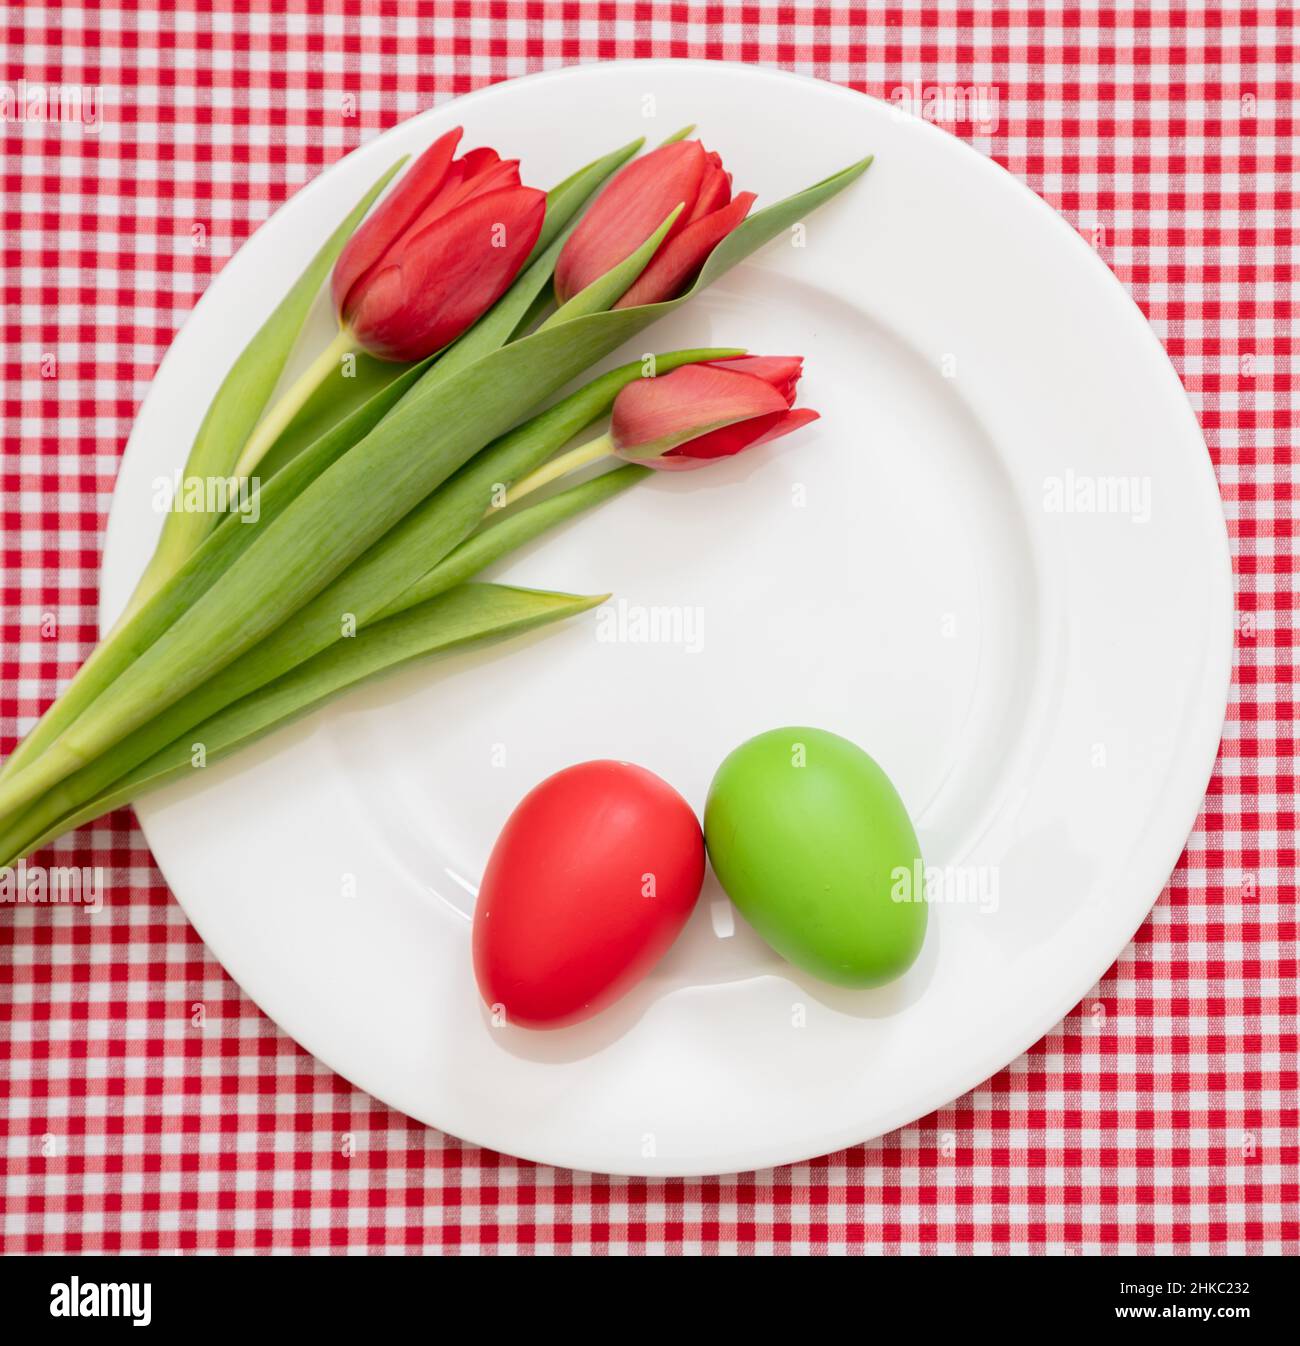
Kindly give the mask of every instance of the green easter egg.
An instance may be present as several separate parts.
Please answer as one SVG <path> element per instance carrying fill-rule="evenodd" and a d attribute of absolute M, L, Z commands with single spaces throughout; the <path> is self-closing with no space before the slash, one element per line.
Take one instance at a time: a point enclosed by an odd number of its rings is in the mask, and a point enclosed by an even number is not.
<path fill-rule="evenodd" d="M 822 979 L 843 987 L 875 987 L 898 977 L 912 965 L 922 946 L 927 918 L 919 843 L 901 798 L 886 774 L 865 751 L 838 735 L 811 728 L 791 727 L 767 731 L 738 746 L 717 768 L 706 803 L 704 828 L 710 861 L 724 889 L 755 930 L 784 958 Z"/>

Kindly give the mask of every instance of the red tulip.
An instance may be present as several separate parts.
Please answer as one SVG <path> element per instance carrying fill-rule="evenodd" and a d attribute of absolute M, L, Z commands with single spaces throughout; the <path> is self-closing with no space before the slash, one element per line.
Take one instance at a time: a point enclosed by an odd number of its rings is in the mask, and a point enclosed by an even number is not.
<path fill-rule="evenodd" d="M 659 302 L 677 295 L 699 270 L 714 247 L 744 219 L 755 198 L 753 193 L 731 194 L 731 179 L 717 154 L 706 151 L 699 141 L 685 140 L 662 146 L 624 168 L 601 194 L 565 244 L 555 270 L 556 296 L 562 304 L 621 262 L 646 241 L 679 203 L 684 208 L 646 268 L 615 308 Z"/>
<path fill-rule="evenodd" d="M 541 231 L 547 198 L 542 191 L 520 185 L 517 160 L 503 160 L 490 148 L 477 149 L 453 158 L 463 130 L 457 127 L 434 142 L 351 238 L 333 272 L 332 292 L 341 323 L 364 349 L 386 360 L 417 361 L 449 344 L 501 296 L 528 257 Z"/>
<path fill-rule="evenodd" d="M 692 469 L 786 434 L 818 418 L 818 413 L 809 409 L 792 409 L 802 368 L 802 356 L 783 357 L 745 357 L 682 366 L 664 376 L 639 380 L 625 387 L 614 401 L 610 437 L 616 455 L 645 466 L 663 470 Z"/>

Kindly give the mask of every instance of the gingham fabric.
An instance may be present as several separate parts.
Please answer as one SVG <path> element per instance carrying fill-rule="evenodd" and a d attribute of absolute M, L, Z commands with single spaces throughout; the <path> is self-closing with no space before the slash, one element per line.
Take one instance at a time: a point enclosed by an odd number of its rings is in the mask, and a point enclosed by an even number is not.
<path fill-rule="evenodd" d="M 1295 954 L 1295 576 L 1288 261 L 1294 225 L 1290 15 L 1267 6 L 1022 6 L 623 3 L 534 0 L 45 3 L 5 5 L 3 160 L 3 748 L 10 747 L 93 643 L 99 550 L 119 453 L 153 372 L 192 305 L 242 240 L 303 183 L 358 143 L 423 108 L 493 81 L 568 64 L 620 57 L 703 57 L 777 65 L 886 97 L 897 85 L 991 84 L 1000 94 L 997 127 L 950 126 L 1038 191 L 1093 242 L 1148 315 L 1191 393 L 1218 473 L 1235 555 L 1240 617 L 1234 686 L 1219 764 L 1187 851 L 1153 913 L 1118 963 L 1060 1026 L 990 1082 L 920 1122 L 866 1146 L 778 1171 L 693 1181 L 611 1180 L 520 1163 L 429 1130 L 348 1086 L 263 1017 L 209 955 L 169 893 L 128 810 L 59 844 L 50 861 L 106 867 L 112 890 L 98 918 L 71 908 L 2 907 L 3 1251 L 514 1251 L 1296 1252 L 1298 1243 Z M 100 101 L 80 121 L 17 120 L 18 93 L 89 86 Z"/>

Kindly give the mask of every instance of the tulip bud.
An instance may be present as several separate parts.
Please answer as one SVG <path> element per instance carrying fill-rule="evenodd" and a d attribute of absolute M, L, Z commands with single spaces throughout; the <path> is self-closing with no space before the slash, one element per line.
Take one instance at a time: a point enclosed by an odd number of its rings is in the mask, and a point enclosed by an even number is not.
<path fill-rule="evenodd" d="M 569 238 L 556 264 L 555 281 L 556 296 L 561 305 L 619 264 L 641 245 L 679 203 L 684 207 L 648 265 L 615 306 L 619 308 L 658 302 L 674 297 L 691 281 L 715 246 L 744 219 L 755 198 L 750 192 L 731 195 L 731 179 L 717 154 L 706 151 L 699 141 L 686 140 L 664 145 L 626 166 L 600 195 Z"/>
<path fill-rule="evenodd" d="M 334 269 L 332 291 L 341 323 L 364 349 L 385 360 L 418 361 L 451 343 L 503 294 L 528 257 L 541 230 L 546 208 L 546 193 L 520 185 L 517 161 L 502 161 L 493 149 L 474 149 L 457 160 L 453 156 L 463 131 L 458 127 L 440 138 L 420 157 L 390 195 L 353 236 Z"/>
<path fill-rule="evenodd" d="M 610 439 L 615 455 L 658 470 L 688 470 L 784 435 L 818 418 L 818 413 L 808 409 L 792 409 L 802 368 L 802 357 L 741 357 L 685 366 L 661 377 L 643 379 L 624 388 L 614 401 Z"/>

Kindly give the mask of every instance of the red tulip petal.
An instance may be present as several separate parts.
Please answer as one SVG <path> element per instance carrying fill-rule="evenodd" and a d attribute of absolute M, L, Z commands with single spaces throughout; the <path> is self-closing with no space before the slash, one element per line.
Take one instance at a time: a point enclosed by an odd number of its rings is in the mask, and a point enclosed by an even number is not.
<path fill-rule="evenodd" d="M 720 157 L 715 153 L 710 153 L 698 197 L 688 223 L 692 223 L 720 209 L 729 203 L 731 195 L 731 175 L 724 171 Z"/>
<path fill-rule="evenodd" d="M 519 160 L 498 160 L 467 181 L 467 196 L 477 196 L 493 190 L 499 190 L 505 187 L 517 187 L 522 185 L 519 172 Z"/>
<path fill-rule="evenodd" d="M 409 221 L 403 232 L 403 237 L 408 237 L 413 229 L 443 213 L 449 201 L 453 202 L 464 187 L 466 173 L 463 159 L 457 159 L 450 164 L 447 172 L 437 191 L 425 203 L 420 212 Z"/>
<path fill-rule="evenodd" d="M 618 309 L 662 302 L 679 294 L 700 269 L 718 243 L 741 223 L 756 197 L 751 192 L 741 192 L 726 206 L 710 215 L 691 224 L 676 237 L 664 243 L 639 277 L 614 307 Z"/>
<path fill-rule="evenodd" d="M 494 162 L 476 174 L 472 175 L 471 184 L 474 194 L 480 194 L 487 190 L 495 190 L 505 186 L 517 186 L 522 185 L 519 172 L 519 161 L 515 159 L 507 160 L 496 158 Z"/>
<path fill-rule="evenodd" d="M 459 126 L 440 137 L 413 163 L 391 192 L 369 215 L 353 235 L 339 257 L 332 274 L 331 291 L 336 311 L 346 319 L 351 291 L 365 275 L 383 261 L 389 250 L 441 189 L 463 131 Z"/>
<path fill-rule="evenodd" d="M 562 250 L 555 272 L 555 292 L 561 304 L 613 268 L 646 241 L 679 202 L 686 206 L 666 238 L 671 239 L 684 228 L 697 199 L 706 164 L 706 153 L 698 141 L 688 140 L 661 147 L 624 168 L 593 203 Z"/>
<path fill-rule="evenodd" d="M 465 168 L 465 173 L 467 178 L 475 177 L 501 162 L 500 157 L 495 150 L 489 147 L 479 147 L 468 151 L 461 157 L 461 161 Z"/>
<path fill-rule="evenodd" d="M 494 150 L 472 151 L 452 164 L 443 187 L 405 232 L 404 242 L 409 242 L 417 234 L 466 201 L 494 190 L 520 185 L 517 160 L 500 160 Z M 471 161 L 475 155 L 482 166 L 476 172 Z"/>
<path fill-rule="evenodd" d="M 614 402 L 610 435 L 616 452 L 627 455 L 643 451 L 653 453 L 656 445 L 713 430 L 722 426 L 787 409 L 783 396 L 760 378 L 704 364 L 687 365 L 661 377 L 637 380 L 620 391 Z"/>
<path fill-rule="evenodd" d="M 785 410 L 730 425 L 711 432 L 669 451 L 659 461 L 642 463 L 651 467 L 679 468 L 704 466 L 709 463 L 783 436 L 819 418 L 817 411 L 805 408 Z"/>
<path fill-rule="evenodd" d="M 784 396 L 788 407 L 794 404 L 796 388 L 802 372 L 803 356 L 740 356 L 708 363 L 724 368 L 760 377 Z"/>
<path fill-rule="evenodd" d="M 419 359 L 448 345 L 498 299 L 516 275 L 540 234 L 546 206 L 546 193 L 527 187 L 508 187 L 466 200 L 420 233 L 402 241 L 365 286 L 350 322 L 363 349 L 384 359 L 407 361 Z M 503 246 L 494 246 L 499 235 Z"/>

